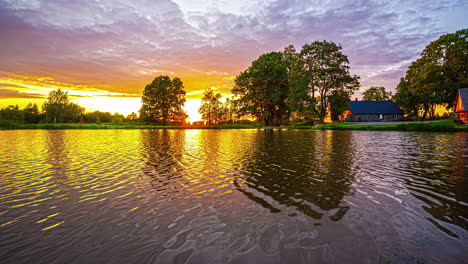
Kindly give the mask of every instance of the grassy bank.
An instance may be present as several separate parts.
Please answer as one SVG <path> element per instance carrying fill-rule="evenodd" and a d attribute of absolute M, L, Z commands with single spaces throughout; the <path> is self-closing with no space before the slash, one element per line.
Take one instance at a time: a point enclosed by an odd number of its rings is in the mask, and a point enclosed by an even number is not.
<path fill-rule="evenodd" d="M 387 124 L 367 125 L 363 122 L 362 125 L 357 125 L 349 123 L 336 123 L 313 126 L 305 126 L 301 125 L 297 126 L 269 127 L 267 129 L 299 129 L 322 130 L 349 130 L 382 131 L 405 131 L 428 132 L 468 132 L 468 126 L 458 126 L 454 125 L 453 120 L 443 120 L 436 122 L 413 122 L 401 124 Z M 229 124 L 214 126 L 171 126 L 153 125 L 132 123 L 112 124 L 113 123 L 97 125 L 99 124 L 24 124 L 4 123 L 0 125 L 0 130 L 40 129 L 45 130 L 91 129 L 261 129 L 266 127 L 256 124 Z"/>
<path fill-rule="evenodd" d="M 264 126 L 258 125 L 232 124 L 214 126 L 193 126 L 189 125 L 183 126 L 165 126 L 161 125 L 139 124 L 132 123 L 112 124 L 113 123 L 97 125 L 99 124 L 25 124 L 5 123 L 0 125 L 0 130 L 26 130 L 30 129 L 49 130 L 58 130 L 81 129 L 244 129 L 261 128 Z"/>
<path fill-rule="evenodd" d="M 400 124 L 386 124 L 384 123 L 376 125 L 367 125 L 364 123 L 361 125 L 353 125 L 337 123 L 321 125 L 316 128 L 323 130 L 355 130 L 378 131 L 403 131 L 426 132 L 468 132 L 468 126 L 455 125 L 452 120 L 441 120 L 443 121 L 431 122 L 412 122 Z"/>

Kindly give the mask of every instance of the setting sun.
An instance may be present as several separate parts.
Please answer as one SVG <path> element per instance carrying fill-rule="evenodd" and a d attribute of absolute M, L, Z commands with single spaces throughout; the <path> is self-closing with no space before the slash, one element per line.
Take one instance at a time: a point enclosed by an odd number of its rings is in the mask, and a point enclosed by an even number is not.
<path fill-rule="evenodd" d="M 191 123 L 202 120 L 201 119 L 201 115 L 198 112 L 198 110 L 201 104 L 201 100 L 199 99 L 187 99 L 184 106 L 184 109 L 189 116 L 187 120 L 186 121 Z"/>

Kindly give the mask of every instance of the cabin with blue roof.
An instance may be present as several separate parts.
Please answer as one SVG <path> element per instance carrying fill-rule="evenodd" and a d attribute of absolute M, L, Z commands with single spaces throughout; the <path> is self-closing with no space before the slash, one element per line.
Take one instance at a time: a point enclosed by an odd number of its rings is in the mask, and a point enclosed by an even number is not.
<path fill-rule="evenodd" d="M 340 121 L 359 122 L 364 122 L 387 121 L 397 121 L 402 120 L 404 116 L 404 112 L 395 102 L 391 101 L 352 101 L 348 103 L 349 107 L 340 117 Z"/>

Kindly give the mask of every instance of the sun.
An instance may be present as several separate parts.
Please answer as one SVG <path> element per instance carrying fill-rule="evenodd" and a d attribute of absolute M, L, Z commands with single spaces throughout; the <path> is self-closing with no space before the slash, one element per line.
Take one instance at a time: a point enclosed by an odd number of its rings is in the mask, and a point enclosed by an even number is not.
<path fill-rule="evenodd" d="M 198 112 L 199 107 L 200 109 L 201 104 L 201 100 L 199 99 L 187 99 L 184 105 L 184 109 L 188 115 L 189 116 L 186 121 L 192 123 L 197 121 L 201 121 L 201 116 Z"/>

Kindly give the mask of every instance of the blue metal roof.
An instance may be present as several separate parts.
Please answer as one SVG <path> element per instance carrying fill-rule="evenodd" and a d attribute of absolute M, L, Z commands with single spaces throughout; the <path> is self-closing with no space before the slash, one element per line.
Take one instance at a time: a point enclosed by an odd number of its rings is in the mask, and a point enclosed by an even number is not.
<path fill-rule="evenodd" d="M 400 108 L 395 102 L 391 101 L 350 101 L 349 104 L 349 108 L 353 114 L 404 114 L 404 111 L 400 109 Z"/>

